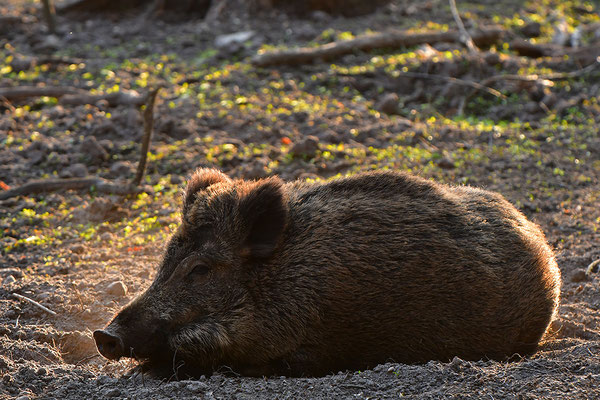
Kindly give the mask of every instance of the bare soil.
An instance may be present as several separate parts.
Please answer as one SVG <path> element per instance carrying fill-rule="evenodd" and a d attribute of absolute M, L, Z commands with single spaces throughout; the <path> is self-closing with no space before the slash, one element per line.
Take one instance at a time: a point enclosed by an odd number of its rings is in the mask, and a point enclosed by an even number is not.
<path fill-rule="evenodd" d="M 517 56 L 503 43 L 472 56 L 459 43 L 351 54 L 330 62 L 262 69 L 251 66 L 249 59 L 261 49 L 322 44 L 371 31 L 381 32 L 391 28 L 444 29 L 455 26 L 446 1 L 394 2 L 373 14 L 349 19 L 316 12 L 300 20 L 274 11 L 251 16 L 239 0 L 212 21 L 163 15 L 155 19 L 141 19 L 138 13 L 59 17 L 59 35 L 50 38 L 42 22 L 38 2 L 12 0 L 0 6 L 0 86 L 69 86 L 100 93 L 131 90 L 143 95 L 158 84 L 164 85 L 156 110 L 154 135 L 143 194 L 131 196 L 108 196 L 92 191 L 66 191 L 0 200 L 0 399 L 163 398 L 361 398 L 600 399 L 600 264 L 600 216 L 600 68 L 580 76 L 548 82 L 500 81 L 493 85 L 505 98 L 498 98 L 455 82 L 451 78 L 480 82 L 494 74 L 544 74 L 576 71 L 586 66 L 569 57 L 526 58 Z M 473 185 L 500 192 L 540 226 L 555 249 L 564 280 L 559 316 L 536 354 L 512 362 L 454 360 L 416 365 L 390 363 L 365 371 L 343 371 L 323 378 L 243 377 L 220 371 L 209 377 L 188 379 L 174 370 L 172 378 L 161 380 L 133 373 L 134 361 L 107 362 L 97 352 L 90 332 L 104 326 L 118 310 L 149 285 L 166 240 L 178 224 L 181 186 L 193 168 L 214 165 L 234 177 L 258 178 L 277 173 L 285 179 L 325 179 L 372 169 L 402 169 L 442 182 Z M 49 96 L 12 101 L 0 100 L 0 185 L 4 190 L 40 178 L 94 175 L 124 183 L 132 178 L 139 155 L 142 122 L 139 110 L 132 106 L 112 106 L 105 101 L 89 104 L 67 104 Z M 563 18 L 572 32 L 575 26 L 599 22 L 598 10 L 586 2 L 525 3 L 509 0 L 459 4 L 467 27 L 499 23 L 520 38 L 524 24 L 541 20 L 541 43 L 550 41 Z M 243 41 L 216 45 L 214 40 L 223 34 L 252 31 Z M 17 292 L 56 312 L 56 316 L 12 295 Z M 403 71 L 432 75 L 426 78 L 403 76 Z M 464 115 L 457 114 L 465 97 Z M 593 43 L 592 33 L 581 40 Z"/>

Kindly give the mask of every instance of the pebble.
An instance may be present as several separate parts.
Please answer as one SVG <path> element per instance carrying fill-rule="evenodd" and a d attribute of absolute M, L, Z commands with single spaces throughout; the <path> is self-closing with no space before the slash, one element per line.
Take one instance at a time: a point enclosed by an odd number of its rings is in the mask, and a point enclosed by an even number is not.
<path fill-rule="evenodd" d="M 495 52 L 487 52 L 484 57 L 485 62 L 489 65 L 493 66 L 495 65 L 500 64 L 501 60 L 499 54 Z"/>
<path fill-rule="evenodd" d="M 108 285 L 106 291 L 108 294 L 121 297 L 126 295 L 127 291 L 127 287 L 125 285 L 122 281 L 115 281 Z"/>
<path fill-rule="evenodd" d="M 109 171 L 112 177 L 127 177 L 131 175 L 133 171 L 133 166 L 131 162 L 127 161 L 118 161 L 111 165 Z"/>
<path fill-rule="evenodd" d="M 398 109 L 398 103 L 399 99 L 397 93 L 388 93 L 382 97 L 380 101 L 377 103 L 376 108 L 378 111 L 388 114 L 397 114 L 399 110 Z"/>
<path fill-rule="evenodd" d="M 116 388 L 114 388 L 106 391 L 105 394 L 106 397 L 117 397 L 121 395 L 121 393 L 120 389 Z"/>
<path fill-rule="evenodd" d="M 88 171 L 86 166 L 84 164 L 80 163 L 75 163 L 67 168 L 65 171 L 69 176 L 74 177 L 84 177 L 88 175 Z"/>
<path fill-rule="evenodd" d="M 79 244 L 76 244 L 72 246 L 71 249 L 72 252 L 77 254 L 81 254 L 85 252 L 85 248 L 83 245 Z"/>
<path fill-rule="evenodd" d="M 587 280 L 588 279 L 588 275 L 587 275 L 585 270 L 583 269 L 578 269 L 574 271 L 571 276 L 571 281 L 574 282 L 582 282 Z"/>
<path fill-rule="evenodd" d="M 541 24 L 537 22 L 532 22 L 525 25 L 520 29 L 520 33 L 529 38 L 539 37 L 541 34 Z"/>
<path fill-rule="evenodd" d="M 100 237 L 101 240 L 106 242 L 109 241 L 113 239 L 113 235 L 109 232 L 105 232 L 101 234 Z"/>
<path fill-rule="evenodd" d="M 306 156 L 310 158 L 314 158 L 319 148 L 319 139 L 314 136 L 310 135 L 305 137 L 298 142 L 293 145 L 290 151 L 293 155 L 300 156 Z"/>
<path fill-rule="evenodd" d="M 229 47 L 233 45 L 241 45 L 245 42 L 249 40 L 254 36 L 255 32 L 253 31 L 243 31 L 239 32 L 217 36 L 214 43 L 215 47 L 220 49 Z"/>
<path fill-rule="evenodd" d="M 455 370 L 453 371 L 458 371 L 466 367 L 470 366 L 470 363 L 456 356 L 452 359 L 452 360 L 449 365 L 450 369 Z"/>
<path fill-rule="evenodd" d="M 80 151 L 90 157 L 92 161 L 97 162 L 106 161 L 109 157 L 108 152 L 98 143 L 97 139 L 93 136 L 87 136 L 83 141 L 80 146 Z"/>
<path fill-rule="evenodd" d="M 187 391 L 193 392 L 197 392 L 204 391 L 208 389 L 208 385 L 206 383 L 200 382 L 190 382 L 185 387 Z"/>
<path fill-rule="evenodd" d="M 438 166 L 443 169 L 453 169 L 456 167 L 454 161 L 450 160 L 452 159 L 447 158 L 443 157 L 445 158 L 441 158 L 437 163 Z"/>

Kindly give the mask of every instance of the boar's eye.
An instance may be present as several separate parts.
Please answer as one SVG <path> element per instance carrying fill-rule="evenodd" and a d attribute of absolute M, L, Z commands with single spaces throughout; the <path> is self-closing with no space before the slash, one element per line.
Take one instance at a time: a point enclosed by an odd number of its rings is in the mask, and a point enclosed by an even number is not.
<path fill-rule="evenodd" d="M 192 268 L 189 273 L 188 276 L 203 276 L 207 275 L 210 271 L 210 267 L 208 265 L 204 264 L 198 264 L 193 267 Z"/>

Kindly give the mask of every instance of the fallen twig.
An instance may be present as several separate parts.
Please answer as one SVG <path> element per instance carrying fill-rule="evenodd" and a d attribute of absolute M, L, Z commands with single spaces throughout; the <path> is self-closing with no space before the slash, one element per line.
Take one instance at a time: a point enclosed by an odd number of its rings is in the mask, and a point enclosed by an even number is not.
<path fill-rule="evenodd" d="M 144 122 L 144 134 L 142 139 L 141 156 L 137 169 L 136 174 L 131 184 L 133 186 L 139 186 L 143 177 L 145 171 L 148 151 L 153 129 L 154 118 L 153 113 L 155 100 L 160 89 L 160 86 L 148 93 L 146 104 L 146 107 L 143 114 Z"/>
<path fill-rule="evenodd" d="M 444 32 L 433 31 L 427 32 L 414 33 L 403 31 L 395 31 L 371 35 L 360 36 L 354 39 L 330 43 L 313 48 L 302 48 L 269 52 L 257 55 L 252 60 L 253 64 L 261 67 L 286 64 L 293 65 L 310 63 L 316 60 L 328 60 L 358 51 L 368 51 L 376 49 L 387 48 L 409 47 L 427 43 L 431 44 L 443 42 L 460 42 L 460 33 L 456 30 Z M 490 27 L 477 30 L 471 33 L 472 40 L 479 45 L 496 43 L 506 31 L 497 27 Z"/>
<path fill-rule="evenodd" d="M 27 297 L 16 293 L 13 293 L 13 297 L 26 301 L 36 306 L 46 312 L 52 315 L 56 315 L 57 313 L 44 306 L 38 302 Z"/>
<path fill-rule="evenodd" d="M 61 97 L 65 95 L 82 93 L 83 91 L 79 89 L 71 87 L 56 87 L 50 86 L 38 87 L 34 87 L 18 86 L 20 87 L 0 88 L 0 96 L 5 98 L 10 101 L 19 100 L 31 97 L 39 97 L 43 96 L 54 97 Z"/>
<path fill-rule="evenodd" d="M 110 107 L 123 106 L 133 106 L 138 107 L 144 104 L 144 97 L 133 93 L 131 94 L 121 91 L 99 95 L 93 95 L 86 93 L 65 96 L 60 99 L 60 103 L 63 105 L 74 105 L 95 104 L 100 101 L 107 101 Z"/>
<path fill-rule="evenodd" d="M 67 190 L 78 190 L 95 188 L 98 192 L 125 195 L 138 193 L 142 190 L 131 185 L 115 184 L 105 179 L 97 177 L 87 177 L 85 178 L 44 179 L 31 181 L 22 186 L 4 191 L 0 191 L 0 200 L 2 200 L 23 195 L 27 195 L 47 192 L 51 192 Z"/>
<path fill-rule="evenodd" d="M 451 11 L 459 30 L 460 34 L 460 39 L 462 43 L 466 46 L 470 53 L 474 54 L 478 52 L 478 49 L 474 43 L 470 35 L 466 29 L 463 23 L 457 8 L 456 1 L 454 0 L 449 0 Z"/>
<path fill-rule="evenodd" d="M 138 95 L 134 92 L 129 93 L 120 91 L 106 94 L 93 95 L 83 90 L 72 87 L 55 87 L 51 86 L 39 87 L 33 87 L 19 86 L 21 87 L 0 88 L 0 96 L 10 101 L 21 100 L 31 97 L 39 97 L 44 96 L 60 98 L 60 104 L 71 105 L 94 104 L 101 100 L 107 101 L 110 106 L 126 105 L 129 106 L 141 106 L 144 102 L 144 98 Z"/>
<path fill-rule="evenodd" d="M 76 58 L 71 58 L 51 55 L 47 56 L 42 56 L 36 57 L 19 54 L 13 54 L 13 60 L 9 63 L 13 70 L 17 72 L 31 69 L 39 65 L 45 65 L 47 64 L 53 66 L 64 64 L 68 65 L 75 64 L 80 64 L 85 62 L 85 60 Z"/>
<path fill-rule="evenodd" d="M 509 74 L 505 74 L 495 75 L 480 82 L 482 86 L 487 87 L 498 81 L 514 81 L 535 82 L 539 82 L 547 86 L 551 86 L 550 81 L 570 79 L 585 75 L 595 69 L 600 63 L 600 57 L 598 57 L 595 62 L 583 68 L 573 71 L 561 73 L 541 74 L 542 75 L 534 74 L 525 75 Z M 473 90 L 465 97 L 459 108 L 459 113 L 462 113 L 462 109 L 464 106 L 472 97 L 477 91 Z"/>
<path fill-rule="evenodd" d="M 510 42 L 510 48 L 521 56 L 533 58 L 548 57 L 562 57 L 567 56 L 573 59 L 581 65 L 586 65 L 592 63 L 600 54 L 600 45 L 598 44 L 575 48 L 571 47 L 566 47 L 554 44 L 535 44 L 523 39 L 516 39 Z"/>
<path fill-rule="evenodd" d="M 459 85 L 472 87 L 475 91 L 479 90 L 484 91 L 496 97 L 501 98 L 506 98 L 506 96 L 499 91 L 490 87 L 483 83 L 479 83 L 474 81 L 465 80 L 448 76 L 414 72 L 405 72 L 400 74 L 400 76 L 427 79 L 443 80 L 448 82 L 457 84 Z"/>

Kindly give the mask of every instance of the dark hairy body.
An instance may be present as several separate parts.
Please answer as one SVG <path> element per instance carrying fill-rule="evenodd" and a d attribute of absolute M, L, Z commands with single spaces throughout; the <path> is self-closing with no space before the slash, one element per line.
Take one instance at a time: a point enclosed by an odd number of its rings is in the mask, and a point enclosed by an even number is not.
<path fill-rule="evenodd" d="M 387 361 L 410 363 L 451 359 L 454 355 L 465 359 L 502 358 L 533 353 L 556 312 L 560 290 L 560 273 L 543 233 L 499 194 L 473 188 L 441 185 L 408 174 L 391 172 L 373 172 L 323 183 L 284 183 L 276 177 L 259 181 L 231 180 L 216 170 L 201 170 L 193 175 L 185 192 L 182 224 L 172 238 L 152 286 L 118 314 L 105 331 L 94 332 L 100 352 L 109 358 L 135 356 L 155 366 L 172 365 L 174 359 L 183 361 L 189 369 L 204 374 L 224 365 L 245 375 L 321 375 L 348 369 L 365 369 Z"/>

